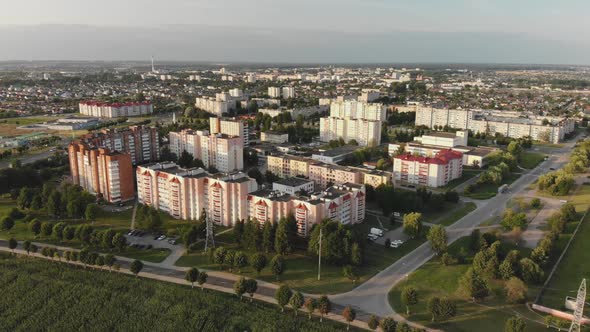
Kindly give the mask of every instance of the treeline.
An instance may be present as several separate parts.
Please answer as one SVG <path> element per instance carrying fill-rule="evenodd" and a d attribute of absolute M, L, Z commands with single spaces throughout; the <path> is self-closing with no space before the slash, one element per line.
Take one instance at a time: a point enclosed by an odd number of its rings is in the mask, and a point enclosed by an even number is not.
<path fill-rule="evenodd" d="M 384 216 L 389 216 L 393 212 L 398 212 L 402 213 L 409 212 L 416 212 L 435 211 L 443 208 L 446 202 L 455 203 L 459 203 L 459 194 L 455 191 L 451 190 L 443 193 L 435 193 L 423 187 L 417 188 L 416 191 L 397 190 L 391 185 L 386 185 L 382 184 L 376 188 L 366 184 L 367 201 L 375 201 L 382 211 Z"/>
<path fill-rule="evenodd" d="M 69 171 L 68 160 L 64 154 L 57 153 L 48 160 L 40 160 L 27 165 L 21 166 L 19 162 L 14 163 L 14 167 L 2 169 L 0 171 L 0 194 L 8 193 L 15 189 L 18 190 L 23 187 L 39 187 L 44 183 L 51 179 L 65 174 Z"/>
<path fill-rule="evenodd" d="M 575 186 L 574 174 L 582 173 L 585 172 L 590 164 L 590 140 L 584 140 L 577 143 L 576 146 L 570 156 L 568 163 L 560 170 L 550 172 L 539 177 L 537 183 L 537 188 L 541 191 L 557 196 L 563 196 L 568 194 Z"/>

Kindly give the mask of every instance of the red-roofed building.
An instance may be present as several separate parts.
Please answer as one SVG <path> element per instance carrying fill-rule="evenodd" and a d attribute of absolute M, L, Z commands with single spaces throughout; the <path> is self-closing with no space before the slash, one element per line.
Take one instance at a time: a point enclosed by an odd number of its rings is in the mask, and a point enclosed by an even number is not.
<path fill-rule="evenodd" d="M 422 156 L 418 156 L 410 154 L 403 154 L 394 158 L 393 169 L 393 175 L 395 182 L 405 185 L 409 184 L 413 185 L 433 187 L 440 187 L 445 185 L 450 181 L 462 176 L 462 167 L 463 153 L 449 149 L 438 151 L 433 157 Z"/>

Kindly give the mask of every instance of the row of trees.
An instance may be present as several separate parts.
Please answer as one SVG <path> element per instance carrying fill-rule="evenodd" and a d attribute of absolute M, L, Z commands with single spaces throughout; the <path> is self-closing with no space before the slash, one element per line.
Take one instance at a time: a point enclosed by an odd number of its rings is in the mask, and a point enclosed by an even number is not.
<path fill-rule="evenodd" d="M 575 187 L 574 174 L 585 172 L 590 164 L 590 141 L 584 140 L 577 143 L 577 144 L 570 156 L 568 163 L 561 169 L 540 176 L 537 182 L 537 188 L 541 191 L 548 193 L 555 196 L 565 196 Z"/>
<path fill-rule="evenodd" d="M 367 201 L 375 201 L 385 216 L 389 216 L 393 212 L 406 212 L 434 211 L 442 209 L 446 202 L 455 203 L 459 202 L 459 195 L 456 191 L 450 190 L 443 193 L 436 193 L 421 187 L 414 192 L 395 190 L 393 186 L 383 184 L 374 189 L 371 185 L 366 185 Z"/>
<path fill-rule="evenodd" d="M 262 270 L 268 266 L 270 266 L 272 272 L 278 279 L 285 271 L 287 267 L 284 257 L 277 254 L 269 261 L 267 256 L 260 252 L 255 252 L 249 256 L 245 253 L 241 251 L 236 251 L 228 250 L 222 246 L 215 249 L 209 248 L 207 253 L 209 258 L 209 262 L 219 265 L 221 269 L 228 268 L 231 273 L 235 268 L 240 274 L 243 269 L 249 266 L 255 270 L 259 275 Z"/>
<path fill-rule="evenodd" d="M 560 211 L 555 213 L 550 217 L 549 222 L 551 227 L 551 231 L 543 237 L 531 253 L 530 258 L 536 263 L 541 266 L 545 266 L 549 263 L 551 256 L 556 255 L 556 242 L 559 238 L 560 234 L 564 231 L 567 222 L 575 221 L 577 217 L 577 214 L 574 206 L 570 203 L 565 203 L 560 209 Z"/>

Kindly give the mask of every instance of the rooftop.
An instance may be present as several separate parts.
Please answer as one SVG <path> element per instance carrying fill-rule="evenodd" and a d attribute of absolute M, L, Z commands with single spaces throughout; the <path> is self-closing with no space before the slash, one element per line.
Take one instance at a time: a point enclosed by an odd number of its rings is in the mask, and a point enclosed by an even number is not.
<path fill-rule="evenodd" d="M 303 185 L 309 183 L 314 181 L 312 181 L 307 179 L 296 177 L 292 177 L 283 179 L 280 180 L 275 182 L 275 183 L 283 185 L 288 186 L 294 187 Z"/>

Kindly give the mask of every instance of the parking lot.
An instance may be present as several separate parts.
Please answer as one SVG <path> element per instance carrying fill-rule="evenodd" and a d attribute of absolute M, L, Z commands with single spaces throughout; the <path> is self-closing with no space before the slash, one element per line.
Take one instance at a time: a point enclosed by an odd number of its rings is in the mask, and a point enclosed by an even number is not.
<path fill-rule="evenodd" d="M 151 233 L 144 231 L 137 230 L 128 232 L 125 236 L 127 240 L 128 245 L 139 249 L 162 248 L 166 248 L 172 251 L 180 247 L 176 242 L 176 239 L 172 239 L 168 238 L 164 235 Z"/>

